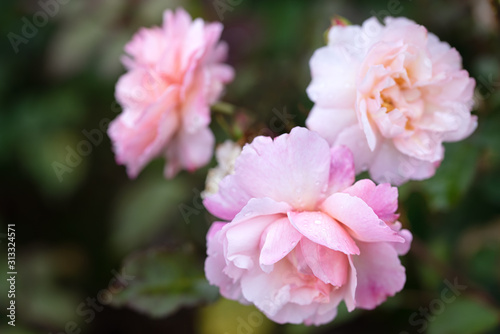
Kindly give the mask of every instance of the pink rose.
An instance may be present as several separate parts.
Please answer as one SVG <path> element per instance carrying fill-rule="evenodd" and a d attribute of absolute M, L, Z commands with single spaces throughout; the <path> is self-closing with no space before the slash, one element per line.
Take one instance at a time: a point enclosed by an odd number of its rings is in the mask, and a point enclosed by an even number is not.
<path fill-rule="evenodd" d="M 362 180 L 354 183 L 354 168 L 351 152 L 345 147 L 330 148 L 327 142 L 317 134 L 304 128 L 294 128 L 291 133 L 282 135 L 273 140 L 268 137 L 258 137 L 250 144 L 245 146 L 241 154 L 236 160 L 234 173 L 225 177 L 220 183 L 218 192 L 203 201 L 210 213 L 230 222 L 215 222 L 207 234 L 208 257 L 205 264 L 205 272 L 210 283 L 219 286 L 222 296 L 245 303 L 253 303 L 271 319 L 279 323 L 302 323 L 319 325 L 331 321 L 336 315 L 337 306 L 343 299 L 349 310 L 358 308 L 372 309 L 403 288 L 405 281 L 405 269 L 400 263 L 398 256 L 408 251 L 412 236 L 397 220 L 397 190 L 388 184 L 376 185 L 371 180 Z"/>
<path fill-rule="evenodd" d="M 309 97 L 315 104 L 306 122 L 308 128 L 319 133 L 333 145 L 344 145 L 352 149 L 357 172 L 368 170 L 376 182 L 389 182 L 398 185 L 410 179 L 421 180 L 432 176 L 443 158 L 444 150 L 442 143 L 461 140 L 470 135 L 477 126 L 477 117 L 471 115 L 475 82 L 462 67 L 460 54 L 423 27 L 405 18 L 385 18 L 385 27 L 374 18 L 370 18 L 361 26 L 333 26 L 328 34 L 328 45 L 317 50 L 310 61 L 312 80 L 307 90 Z"/>
<path fill-rule="evenodd" d="M 130 177 L 136 177 L 147 163 L 158 156 L 166 156 L 165 176 L 169 178 L 175 176 L 182 168 L 192 171 L 208 163 L 213 153 L 214 137 L 208 126 L 210 122 L 210 106 L 218 100 L 226 83 L 232 80 L 234 73 L 231 67 L 222 63 L 226 59 L 227 49 L 226 44 L 218 41 L 223 28 L 221 23 L 206 23 L 201 19 L 194 20 L 182 9 L 178 9 L 174 12 L 167 10 L 164 14 L 164 23 L 162 27 L 142 28 L 124 48 L 129 55 L 123 58 L 123 62 L 129 71 L 119 79 L 116 88 L 116 98 L 123 108 L 123 113 L 112 122 L 108 131 L 113 143 L 117 163 L 126 165 Z"/>

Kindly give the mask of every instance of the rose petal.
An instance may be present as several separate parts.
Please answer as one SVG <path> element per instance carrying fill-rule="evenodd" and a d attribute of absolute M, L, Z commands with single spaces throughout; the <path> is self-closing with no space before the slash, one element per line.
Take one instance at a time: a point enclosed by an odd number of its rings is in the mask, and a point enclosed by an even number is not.
<path fill-rule="evenodd" d="M 404 239 L 384 223 L 384 221 L 380 220 L 373 210 L 362 199 L 350 195 L 346 193 L 335 193 L 325 200 L 321 207 L 323 211 L 327 213 L 333 218 L 349 228 L 352 236 L 358 240 L 369 242 L 385 241 L 394 242 L 404 242 Z"/>
<path fill-rule="evenodd" d="M 292 225 L 303 235 L 311 241 L 319 244 L 334 250 L 342 252 L 346 254 L 358 254 L 359 251 L 354 241 L 341 225 L 329 216 L 321 212 L 289 212 L 288 216 Z"/>

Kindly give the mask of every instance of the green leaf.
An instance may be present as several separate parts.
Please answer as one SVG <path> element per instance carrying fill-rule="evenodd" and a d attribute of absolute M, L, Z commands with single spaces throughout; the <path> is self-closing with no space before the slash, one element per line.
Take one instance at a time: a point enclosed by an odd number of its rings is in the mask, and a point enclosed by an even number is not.
<path fill-rule="evenodd" d="M 441 166 L 437 170 L 435 176 L 427 180 L 423 181 L 420 185 L 424 193 L 427 197 L 431 208 L 435 210 L 446 210 L 452 207 L 458 203 L 466 192 L 471 184 L 475 175 L 479 154 L 479 150 L 473 146 L 465 144 L 455 144 L 446 146 L 446 154 Z"/>
<path fill-rule="evenodd" d="M 179 252 L 168 252 L 164 250 L 154 249 L 131 257 L 124 265 L 123 272 L 130 276 L 134 276 L 129 285 L 112 298 L 112 306 L 126 306 L 154 317 L 161 317 L 169 315 L 182 307 L 191 306 L 215 300 L 218 292 L 217 288 L 210 286 L 205 277 L 202 264 L 197 262 L 192 255 Z"/>
<path fill-rule="evenodd" d="M 149 177 L 143 178 L 129 184 L 127 189 L 123 191 L 115 208 L 113 220 L 113 229 L 110 242 L 115 252 L 119 254 L 125 254 L 148 242 L 163 229 L 172 224 L 180 224 L 182 220 L 181 214 L 178 208 L 179 204 L 186 200 L 189 194 L 189 189 L 186 185 L 186 181 L 179 177 L 174 180 L 165 180 L 161 174 L 156 173 Z"/>
<path fill-rule="evenodd" d="M 499 316 L 498 311 L 475 300 L 463 297 L 447 304 L 442 314 L 438 314 L 434 315 L 435 319 L 429 322 L 428 330 L 428 334 L 476 334 L 483 333 L 494 328 L 499 324 Z"/>

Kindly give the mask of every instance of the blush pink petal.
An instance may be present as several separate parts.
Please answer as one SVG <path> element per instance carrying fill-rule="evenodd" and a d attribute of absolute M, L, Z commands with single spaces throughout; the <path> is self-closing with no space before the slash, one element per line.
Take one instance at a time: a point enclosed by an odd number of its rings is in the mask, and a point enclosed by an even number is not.
<path fill-rule="evenodd" d="M 341 225 L 329 216 L 321 212 L 302 212 L 298 213 L 294 212 L 289 212 L 288 217 L 291 223 L 300 233 L 313 242 L 334 250 L 342 252 L 346 254 L 359 254 L 359 250 L 351 236 L 340 226 Z"/>
<path fill-rule="evenodd" d="M 291 279 L 291 272 L 287 265 L 282 264 L 280 265 L 276 265 L 271 273 L 252 271 L 245 275 L 241 279 L 241 288 L 243 296 L 248 300 L 253 303 L 269 317 L 272 318 L 283 306 L 289 302 L 290 298 L 290 284 L 283 284 L 283 279 L 290 277 Z"/>
<path fill-rule="evenodd" d="M 234 226 L 228 227 L 224 234 L 224 240 L 231 240 L 231 243 L 225 243 L 224 250 L 228 265 L 225 272 L 229 277 L 238 278 L 244 273 L 241 269 L 249 270 L 259 266 L 258 262 L 258 258 L 255 258 L 255 254 L 259 252 L 259 247 L 262 234 L 265 229 L 273 223 L 280 219 L 281 215 L 269 215 L 250 219 Z"/>
<path fill-rule="evenodd" d="M 304 128 L 295 127 L 290 134 L 281 135 L 273 140 L 268 137 L 257 137 L 251 144 L 244 147 L 241 154 L 235 163 L 235 173 L 224 178 L 219 185 L 219 192 L 205 199 L 204 203 L 211 213 L 222 218 L 230 220 L 252 198 L 268 197 L 279 202 L 285 202 L 298 209 L 315 208 L 323 190 L 328 185 L 330 161 L 330 149 L 326 141 L 317 134 Z"/>
<path fill-rule="evenodd" d="M 178 119 L 171 103 L 171 96 L 175 94 L 175 90 L 172 89 L 167 91 L 161 99 L 157 102 L 148 107 L 144 113 L 136 119 L 134 126 L 128 125 L 125 118 L 128 114 L 124 113 L 111 122 L 108 133 L 114 144 L 117 163 L 126 164 L 129 177 L 135 178 L 143 167 L 153 158 L 158 155 L 173 137 L 178 124 Z"/>
<path fill-rule="evenodd" d="M 240 301 L 245 302 L 244 298 L 242 297 L 241 288 L 239 285 L 232 284 L 233 280 L 222 271 L 226 266 L 226 262 L 223 251 L 223 243 L 220 242 L 220 230 L 227 224 L 220 222 L 214 222 L 210 228 L 207 237 L 207 254 L 209 255 L 205 263 L 205 273 L 208 280 L 211 284 L 221 286 L 220 293 L 227 298 Z"/>
<path fill-rule="evenodd" d="M 358 112 L 359 122 L 366 138 L 366 140 L 371 151 L 375 151 L 377 144 L 377 135 L 375 131 L 374 126 L 370 121 L 368 115 L 368 108 L 366 100 L 360 100 L 358 104 Z"/>
<path fill-rule="evenodd" d="M 328 46 L 336 47 L 337 46 L 342 48 L 344 56 L 350 60 L 356 61 L 359 65 L 360 64 L 373 44 L 377 42 L 383 28 L 377 18 L 373 17 L 368 19 L 360 26 L 349 25 L 344 27 L 340 26 L 333 26 L 328 33 Z"/>
<path fill-rule="evenodd" d="M 439 136 L 435 133 L 424 131 L 415 131 L 414 134 L 408 137 L 397 138 L 393 142 L 398 151 L 403 153 L 410 157 L 416 158 L 420 160 L 434 162 L 443 160 L 444 154 L 444 148 L 440 140 L 436 138 Z"/>
<path fill-rule="evenodd" d="M 355 83 L 356 73 L 356 66 L 346 57 L 341 48 L 324 48 L 319 52 L 315 52 L 310 61 L 311 72 L 314 79 L 306 90 L 312 101 L 319 102 L 322 106 L 341 109 L 350 108 L 355 103 L 356 95 Z M 332 92 L 338 92 L 338 94 L 332 94 Z"/>
<path fill-rule="evenodd" d="M 215 139 L 213 134 L 209 128 L 202 128 L 197 133 L 191 134 L 183 131 L 177 134 L 169 147 L 167 148 L 166 155 L 168 161 L 165 167 L 165 176 L 168 178 L 172 178 L 183 168 L 192 171 L 205 165 L 210 161 L 215 143 Z"/>
<path fill-rule="evenodd" d="M 402 226 L 400 222 L 395 222 L 391 227 L 393 230 L 398 231 L 399 235 L 405 239 L 405 243 L 392 243 L 392 245 L 399 255 L 403 255 L 407 254 L 410 248 L 413 238 L 412 233 L 405 229 L 402 229 Z"/>
<path fill-rule="evenodd" d="M 225 83 L 233 81 L 235 74 L 233 68 L 227 65 L 216 65 L 206 72 L 206 82 L 215 82 L 207 87 L 207 97 L 208 103 L 212 105 L 217 101 L 224 91 Z"/>
<path fill-rule="evenodd" d="M 309 129 L 324 135 L 323 136 L 332 146 L 339 132 L 348 127 L 358 124 L 354 110 L 347 110 L 335 108 L 326 108 L 315 105 L 311 111 L 306 121 L 306 124 Z"/>
<path fill-rule="evenodd" d="M 349 270 L 350 268 L 347 284 L 342 287 L 344 296 L 344 300 L 348 311 L 350 312 L 355 309 L 357 305 L 356 300 L 356 294 L 358 283 L 358 276 L 356 268 L 354 264 L 351 256 L 348 256 L 349 262 Z"/>
<path fill-rule="evenodd" d="M 301 305 L 293 303 L 289 303 L 284 305 L 277 314 L 273 316 L 273 320 L 280 324 L 286 323 L 312 325 L 310 324 L 318 325 L 326 323 L 332 320 L 337 315 L 336 307 L 331 307 L 326 311 L 320 315 L 318 312 L 319 307 L 314 304 L 305 305 Z"/>
<path fill-rule="evenodd" d="M 272 265 L 282 259 L 292 251 L 301 239 L 303 235 L 291 226 L 287 217 L 284 217 L 269 225 L 262 235 L 261 239 L 260 256 L 259 261 L 261 265 L 268 266 Z M 273 268 L 266 268 L 262 267 L 265 272 Z"/>
<path fill-rule="evenodd" d="M 293 208 L 285 202 L 278 202 L 270 198 L 264 198 L 251 198 L 248 202 L 234 218 L 232 222 L 234 225 L 244 221 L 262 216 L 268 215 L 279 214 L 283 214 L 283 216 L 287 216 L 285 214 Z"/>
<path fill-rule="evenodd" d="M 137 114 L 139 114 L 151 104 L 156 102 L 161 96 L 173 92 L 178 93 L 177 88 L 171 87 L 165 91 L 165 86 L 161 84 L 161 82 L 155 78 L 152 72 L 143 68 L 139 68 L 130 71 L 122 76 L 117 82 L 115 96 L 118 102 L 122 105 L 127 106 L 127 110 L 138 110 Z M 171 95 L 170 98 L 174 102 L 176 95 Z"/>
<path fill-rule="evenodd" d="M 347 188 L 353 184 L 355 180 L 355 169 L 353 161 L 353 157 L 351 151 L 347 147 L 343 146 L 336 146 L 331 148 L 331 159 L 329 181 L 329 185 L 328 189 L 327 194 L 329 194 L 341 191 Z"/>
<path fill-rule="evenodd" d="M 398 189 L 387 183 L 376 185 L 372 180 L 364 179 L 359 181 L 344 191 L 346 193 L 352 196 L 360 198 L 371 208 L 378 217 L 388 224 L 392 224 L 398 219 L 399 215 L 395 213 L 398 207 Z"/>
<path fill-rule="evenodd" d="M 344 253 L 330 249 L 307 239 L 302 239 L 300 243 L 301 250 L 307 264 L 314 275 L 325 283 L 340 287 L 346 283 L 349 269 L 349 264 L 347 255 Z"/>
<path fill-rule="evenodd" d="M 165 46 L 165 40 L 162 29 L 158 27 L 154 27 L 149 29 L 141 28 L 131 41 L 125 45 L 125 50 L 132 58 L 128 57 L 124 57 L 123 62 L 128 69 L 131 69 L 137 67 L 141 64 L 151 67 L 158 62 L 161 57 L 163 49 Z"/>
<path fill-rule="evenodd" d="M 404 239 L 395 232 L 382 221 L 368 205 L 362 199 L 350 195 L 346 193 L 335 193 L 325 200 L 322 205 L 322 210 L 333 218 L 349 228 L 352 236 L 357 240 L 369 242 L 404 242 Z"/>
<path fill-rule="evenodd" d="M 248 269 L 254 266 L 254 261 L 253 256 L 258 251 L 264 232 L 268 227 L 282 218 L 286 218 L 285 213 L 291 208 L 285 203 L 276 202 L 268 198 L 261 199 L 251 199 L 248 203 L 235 218 L 225 232 L 225 237 L 234 241 L 225 248 L 227 260 L 233 262 L 236 267 L 241 268 Z M 290 225 L 289 229 L 294 229 Z"/>
<path fill-rule="evenodd" d="M 419 129 L 435 132 L 450 132 L 452 133 L 461 132 L 465 131 L 456 131 L 463 127 L 468 128 L 468 122 L 463 122 L 464 119 L 470 119 L 471 116 L 466 106 L 459 103 L 447 103 L 438 105 L 429 104 L 425 110 L 418 124 Z"/>
<path fill-rule="evenodd" d="M 347 128 L 346 128 L 339 133 L 333 145 L 334 146 L 344 146 L 348 148 L 353 152 L 357 152 L 353 156 L 356 175 L 363 171 L 367 170 L 375 156 L 378 150 L 372 151 L 368 145 L 366 138 L 364 133 L 358 124 L 356 124 Z"/>
<path fill-rule="evenodd" d="M 379 182 L 385 182 L 397 185 L 401 185 L 410 179 L 423 180 L 428 178 L 434 175 L 437 166 L 432 162 L 424 161 L 407 156 L 401 155 L 399 151 L 395 148 L 393 144 L 386 142 L 379 148 L 370 165 L 369 169 L 371 177 Z"/>
<path fill-rule="evenodd" d="M 241 284 L 242 293 L 245 298 L 253 303 L 271 319 L 276 322 L 281 323 L 293 323 L 298 324 L 303 322 L 317 311 L 318 305 L 315 301 L 320 300 L 325 298 L 329 299 L 329 291 L 325 290 L 327 286 L 324 283 L 321 288 L 317 289 L 313 287 L 296 287 L 300 280 L 296 275 L 292 266 L 284 262 L 279 262 L 271 273 L 257 272 L 251 272 L 241 278 Z"/>
<path fill-rule="evenodd" d="M 359 245 L 361 251 L 360 255 L 351 255 L 352 262 L 356 269 L 357 273 L 356 306 L 365 309 L 373 309 L 386 299 L 388 296 L 392 296 L 403 288 L 405 281 L 405 269 L 400 263 L 397 252 L 391 245 L 384 243 L 364 243 L 360 242 Z"/>

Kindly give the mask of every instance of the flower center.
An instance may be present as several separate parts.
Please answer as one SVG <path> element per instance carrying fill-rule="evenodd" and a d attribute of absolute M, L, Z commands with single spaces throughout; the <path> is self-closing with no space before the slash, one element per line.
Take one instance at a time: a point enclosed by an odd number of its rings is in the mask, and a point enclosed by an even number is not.
<path fill-rule="evenodd" d="M 408 131 L 413 131 L 415 129 L 411 123 L 410 119 L 408 118 L 405 125 L 405 129 Z"/>
<path fill-rule="evenodd" d="M 395 107 L 391 98 L 383 96 L 382 97 L 382 102 L 381 106 L 386 108 L 386 113 L 388 113 L 395 109 Z"/>

